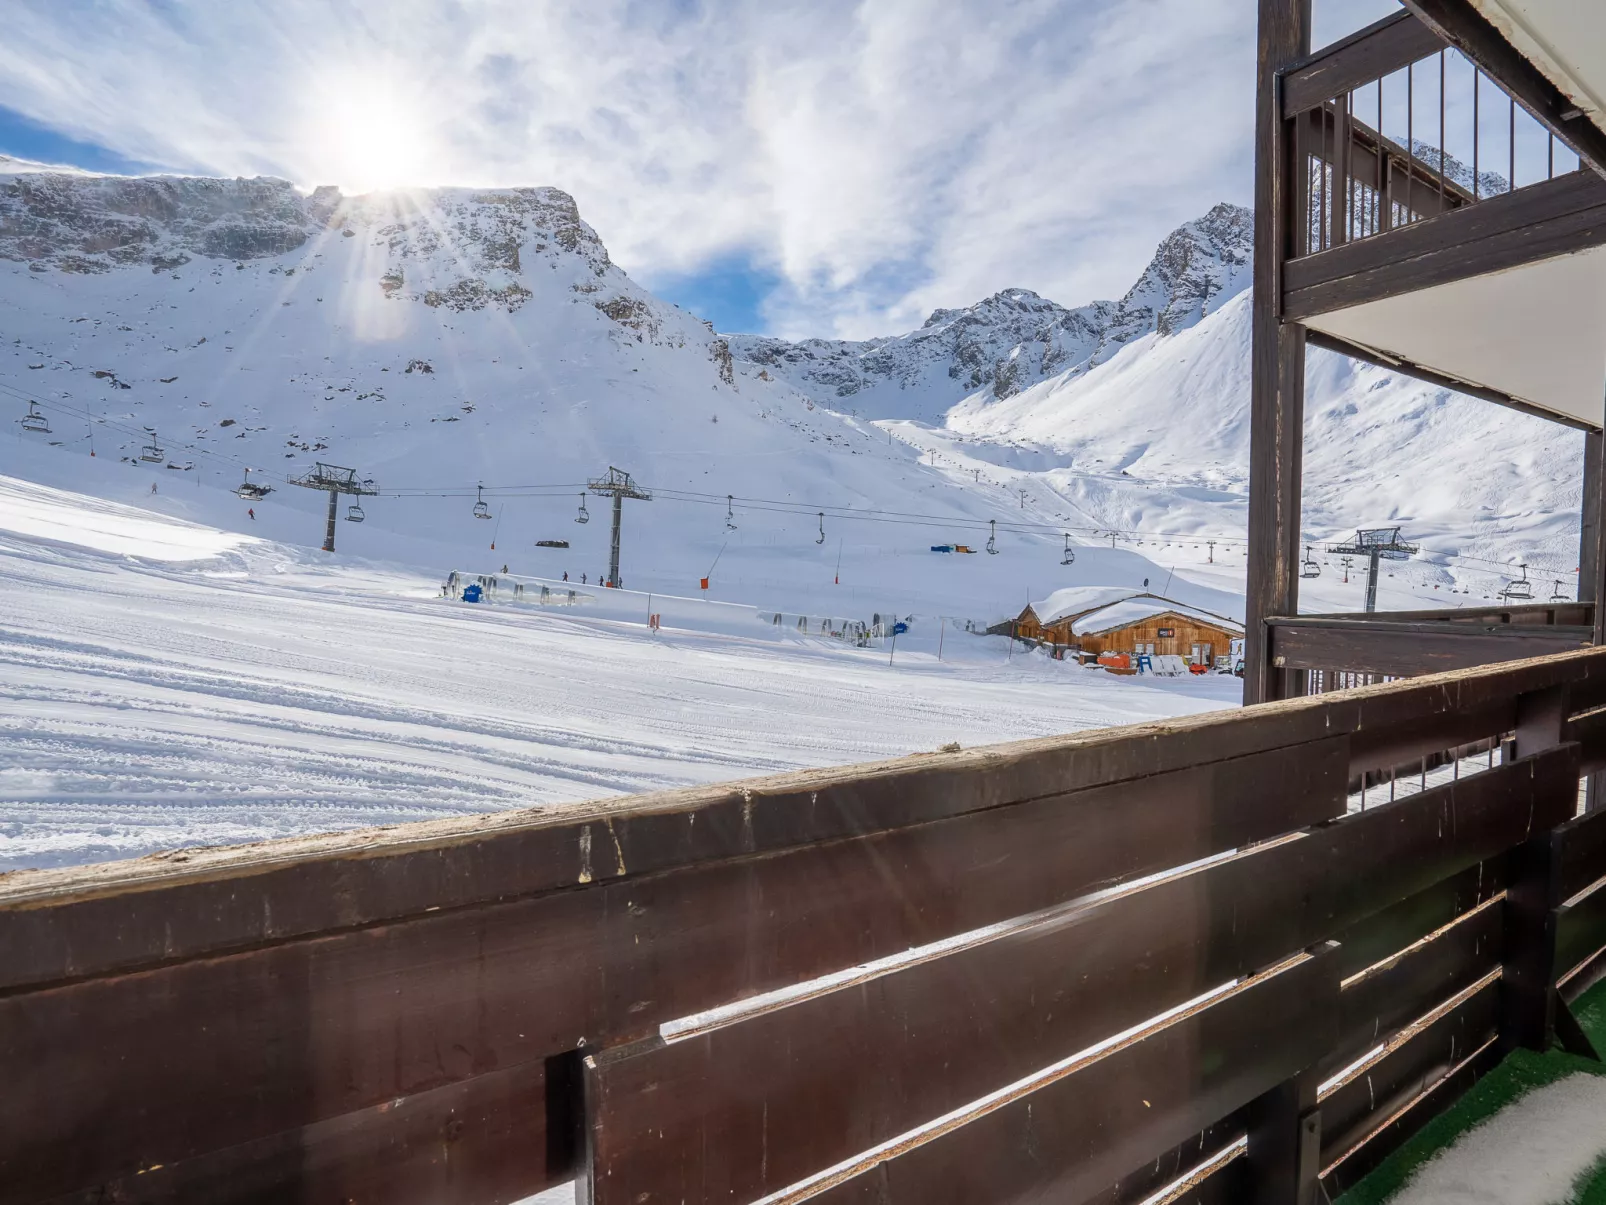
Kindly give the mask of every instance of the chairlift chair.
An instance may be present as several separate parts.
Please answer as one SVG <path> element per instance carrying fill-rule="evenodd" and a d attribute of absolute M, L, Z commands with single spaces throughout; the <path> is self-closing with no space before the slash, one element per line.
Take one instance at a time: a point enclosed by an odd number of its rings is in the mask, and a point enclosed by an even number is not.
<path fill-rule="evenodd" d="M 737 526 L 734 522 L 733 509 L 733 495 L 727 495 L 727 514 L 725 527 L 727 531 L 733 531 L 737 530 Z"/>
<path fill-rule="evenodd" d="M 1071 546 L 1071 538 L 1068 532 L 1064 538 L 1065 542 L 1063 556 L 1061 564 L 1069 566 L 1075 562 L 1075 554 Z"/>
<path fill-rule="evenodd" d="M 1312 546 L 1307 545 L 1307 554 L 1305 559 L 1302 563 L 1300 577 L 1307 579 L 1319 578 L 1321 574 L 1321 567 L 1314 559 L 1312 555 Z"/>
<path fill-rule="evenodd" d="M 347 521 L 358 523 L 364 522 L 365 514 L 359 503 L 353 502 L 349 506 L 345 517 Z"/>
<path fill-rule="evenodd" d="M 826 538 L 823 525 L 823 512 L 819 512 L 819 533 L 815 542 L 818 544 L 823 544 Z"/>
<path fill-rule="evenodd" d="M 30 402 L 28 412 L 19 420 L 23 431 L 44 434 L 52 433 L 45 415 L 39 412 L 35 403 Z"/>
<path fill-rule="evenodd" d="M 580 495 L 580 501 L 579 510 L 574 522 L 581 524 L 585 524 L 589 522 L 589 514 L 586 505 L 586 497 L 583 491 Z"/>
<path fill-rule="evenodd" d="M 1519 565 L 1521 573 L 1520 578 L 1507 583 L 1501 595 L 1508 600 L 1528 600 L 1533 598 L 1532 586 L 1526 575 L 1526 564 Z"/>
<path fill-rule="evenodd" d="M 244 500 L 253 501 L 260 500 L 271 492 L 271 487 L 251 482 L 248 475 L 252 470 L 248 467 L 245 471 L 245 478 L 236 491 L 237 496 Z"/>
<path fill-rule="evenodd" d="M 1562 587 L 1563 583 L 1561 579 L 1554 579 L 1554 591 L 1548 601 L 1555 602 L 1562 602 L 1571 601 L 1566 595 L 1562 593 Z"/>
<path fill-rule="evenodd" d="M 151 437 L 151 443 L 142 447 L 139 458 L 142 461 L 150 463 L 165 463 L 166 456 L 165 451 L 160 447 L 154 430 L 146 428 Z"/>
<path fill-rule="evenodd" d="M 483 500 L 483 486 L 477 486 L 477 500 L 473 507 L 473 514 L 475 518 L 488 520 L 492 517 L 488 506 Z"/>
<path fill-rule="evenodd" d="M 999 554 L 996 545 L 996 520 L 990 520 L 990 535 L 985 547 L 986 553 L 994 555 Z"/>

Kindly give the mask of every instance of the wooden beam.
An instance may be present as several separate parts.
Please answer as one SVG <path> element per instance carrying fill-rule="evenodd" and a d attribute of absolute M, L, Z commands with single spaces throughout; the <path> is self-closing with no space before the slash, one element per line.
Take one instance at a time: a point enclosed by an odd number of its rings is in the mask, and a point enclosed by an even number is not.
<path fill-rule="evenodd" d="M 1296 232 L 1303 221 L 1303 162 L 1297 162 L 1291 127 L 1282 117 L 1280 73 L 1310 54 L 1311 0 L 1260 0 L 1257 60 L 1254 259 L 1253 272 L 1249 487 L 1244 702 L 1252 705 L 1293 694 L 1285 676 L 1271 665 L 1263 619 L 1272 615 L 1297 613 L 1304 406 L 1304 328 L 1284 323 L 1284 260 L 1294 252 Z"/>
<path fill-rule="evenodd" d="M 1337 669 L 1402 676 L 1413 676 L 1575 650 L 1592 645 L 1591 629 L 1557 625 L 1525 626 L 1510 624 L 1473 625 L 1436 622 L 1419 623 L 1278 617 L 1270 620 L 1272 664 L 1285 669 Z"/>
<path fill-rule="evenodd" d="M 1291 260 L 1283 271 L 1283 310 L 1285 321 L 1302 321 L 1334 311 L 1530 264 L 1606 244 L 1606 181 L 1589 172 L 1573 172 L 1378 234 Z"/>
<path fill-rule="evenodd" d="M 1284 72 L 1282 86 L 1282 115 L 1288 119 L 1357 88 L 1378 80 L 1444 48 L 1443 39 L 1411 13 L 1402 11 L 1384 18 L 1335 43 L 1323 48 Z"/>
<path fill-rule="evenodd" d="M 1353 620 L 1367 622 L 1440 622 L 1477 625 L 1512 624 L 1531 626 L 1558 625 L 1587 627 L 1593 623 L 1594 607 L 1590 602 L 1563 602 L 1455 607 L 1404 611 L 1309 613 L 1301 615 L 1300 619 L 1333 620 Z"/>
<path fill-rule="evenodd" d="M 1468 0 L 1404 0 L 1405 6 L 1446 43 L 1456 48 L 1497 82 L 1544 127 L 1573 149 L 1596 174 L 1606 178 L 1606 132 L 1597 127 L 1572 101 L 1489 22 Z"/>

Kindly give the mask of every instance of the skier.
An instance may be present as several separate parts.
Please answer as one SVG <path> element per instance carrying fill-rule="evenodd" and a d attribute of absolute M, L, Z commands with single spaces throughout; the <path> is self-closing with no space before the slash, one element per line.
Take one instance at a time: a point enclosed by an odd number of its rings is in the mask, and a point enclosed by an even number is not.
<path fill-rule="evenodd" d="M 248 508 L 248 515 L 250 519 L 254 521 L 255 517 L 254 512 L 254 508 Z"/>
<path fill-rule="evenodd" d="M 150 492 L 153 495 L 157 494 L 158 491 L 157 484 L 158 483 L 152 482 Z"/>
<path fill-rule="evenodd" d="M 582 584 L 587 584 L 587 575 L 584 573 L 582 573 Z"/>
<path fill-rule="evenodd" d="M 567 571 L 564 571 L 562 575 L 562 582 L 568 582 L 569 578 Z"/>
<path fill-rule="evenodd" d="M 507 574 L 509 572 L 508 565 L 504 564 L 501 571 L 503 574 Z"/>

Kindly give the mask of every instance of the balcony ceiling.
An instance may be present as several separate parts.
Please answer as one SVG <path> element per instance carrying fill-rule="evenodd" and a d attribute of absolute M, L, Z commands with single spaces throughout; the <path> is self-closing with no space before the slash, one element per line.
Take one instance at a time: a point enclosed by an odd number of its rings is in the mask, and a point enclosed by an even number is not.
<path fill-rule="evenodd" d="M 1606 246 L 1429 288 L 1307 318 L 1306 325 L 1397 360 L 1403 360 L 1453 378 L 1486 386 L 1546 411 L 1600 428 L 1606 408 Z"/>
<path fill-rule="evenodd" d="M 1581 109 L 1586 117 L 1606 132 L 1606 3 L 1601 0 L 1471 0 L 1472 5 L 1527 59 Z"/>

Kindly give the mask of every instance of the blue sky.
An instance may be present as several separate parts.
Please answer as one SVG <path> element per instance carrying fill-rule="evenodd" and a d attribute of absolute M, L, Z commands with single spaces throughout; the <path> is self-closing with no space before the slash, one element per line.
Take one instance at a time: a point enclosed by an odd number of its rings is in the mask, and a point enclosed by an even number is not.
<path fill-rule="evenodd" d="M 1006 287 L 1028 287 L 1071 306 L 1123 294 L 1164 235 L 1221 200 L 1249 202 L 1255 6 L 1240 0 L 682 0 L 670 6 L 639 0 L 161 0 L 7 0 L 7 34 L 0 42 L 0 151 L 99 170 L 281 175 L 304 187 L 551 185 L 570 192 L 617 262 L 651 289 L 728 329 L 853 338 L 911 330 L 933 309 L 964 306 Z M 1317 0 L 1319 38 L 1396 9 L 1397 0 Z"/>

